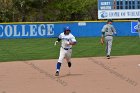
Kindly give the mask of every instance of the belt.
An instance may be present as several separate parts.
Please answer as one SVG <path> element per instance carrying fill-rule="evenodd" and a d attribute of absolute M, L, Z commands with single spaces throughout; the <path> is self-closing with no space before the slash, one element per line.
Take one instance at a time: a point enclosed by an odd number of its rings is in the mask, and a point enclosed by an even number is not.
<path fill-rule="evenodd" d="M 68 50 L 73 48 L 65 48 L 61 47 L 65 50 Z"/>
<path fill-rule="evenodd" d="M 108 36 L 114 36 L 112 35 L 105 35 Z"/>

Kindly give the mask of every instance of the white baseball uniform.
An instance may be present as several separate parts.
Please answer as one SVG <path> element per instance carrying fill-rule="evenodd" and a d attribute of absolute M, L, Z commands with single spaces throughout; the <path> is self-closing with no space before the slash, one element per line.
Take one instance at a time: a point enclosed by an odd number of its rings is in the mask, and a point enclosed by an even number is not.
<path fill-rule="evenodd" d="M 67 62 L 70 62 L 71 60 L 72 49 L 72 45 L 69 45 L 69 42 L 76 42 L 76 40 L 74 36 L 70 33 L 68 34 L 70 35 L 65 35 L 64 32 L 59 35 L 59 39 L 63 40 L 61 41 L 61 45 L 59 57 L 58 62 L 62 63 L 64 58 L 66 58 Z"/>
<path fill-rule="evenodd" d="M 116 34 L 116 31 L 113 25 L 109 24 L 107 24 L 103 26 L 102 31 L 102 32 L 106 34 L 103 35 L 105 36 L 106 46 L 106 55 L 110 55 L 112 46 L 113 38 L 113 34 Z"/>

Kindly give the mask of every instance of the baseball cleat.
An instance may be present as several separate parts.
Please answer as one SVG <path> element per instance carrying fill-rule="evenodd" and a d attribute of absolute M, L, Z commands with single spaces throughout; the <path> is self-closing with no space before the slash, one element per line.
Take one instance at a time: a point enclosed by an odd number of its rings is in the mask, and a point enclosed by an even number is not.
<path fill-rule="evenodd" d="M 59 71 L 56 71 L 55 76 L 59 76 Z"/>
<path fill-rule="evenodd" d="M 107 59 L 110 59 L 110 55 L 107 55 Z"/>
<path fill-rule="evenodd" d="M 68 66 L 70 69 L 71 66 L 71 62 L 68 62 Z"/>

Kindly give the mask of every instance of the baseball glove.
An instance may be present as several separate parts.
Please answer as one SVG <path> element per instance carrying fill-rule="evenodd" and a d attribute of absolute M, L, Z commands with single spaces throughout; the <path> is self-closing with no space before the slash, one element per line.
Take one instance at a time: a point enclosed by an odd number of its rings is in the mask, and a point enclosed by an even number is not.
<path fill-rule="evenodd" d="M 104 40 L 103 36 L 100 40 L 100 41 L 103 46 L 104 42 Z"/>

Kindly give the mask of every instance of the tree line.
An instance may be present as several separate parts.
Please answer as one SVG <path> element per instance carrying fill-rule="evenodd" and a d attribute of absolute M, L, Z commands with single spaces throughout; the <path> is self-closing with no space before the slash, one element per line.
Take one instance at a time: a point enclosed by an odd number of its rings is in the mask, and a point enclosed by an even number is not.
<path fill-rule="evenodd" d="M 97 20 L 97 0 L 0 0 L 0 22 L 38 22 L 55 21 L 80 21 Z"/>

